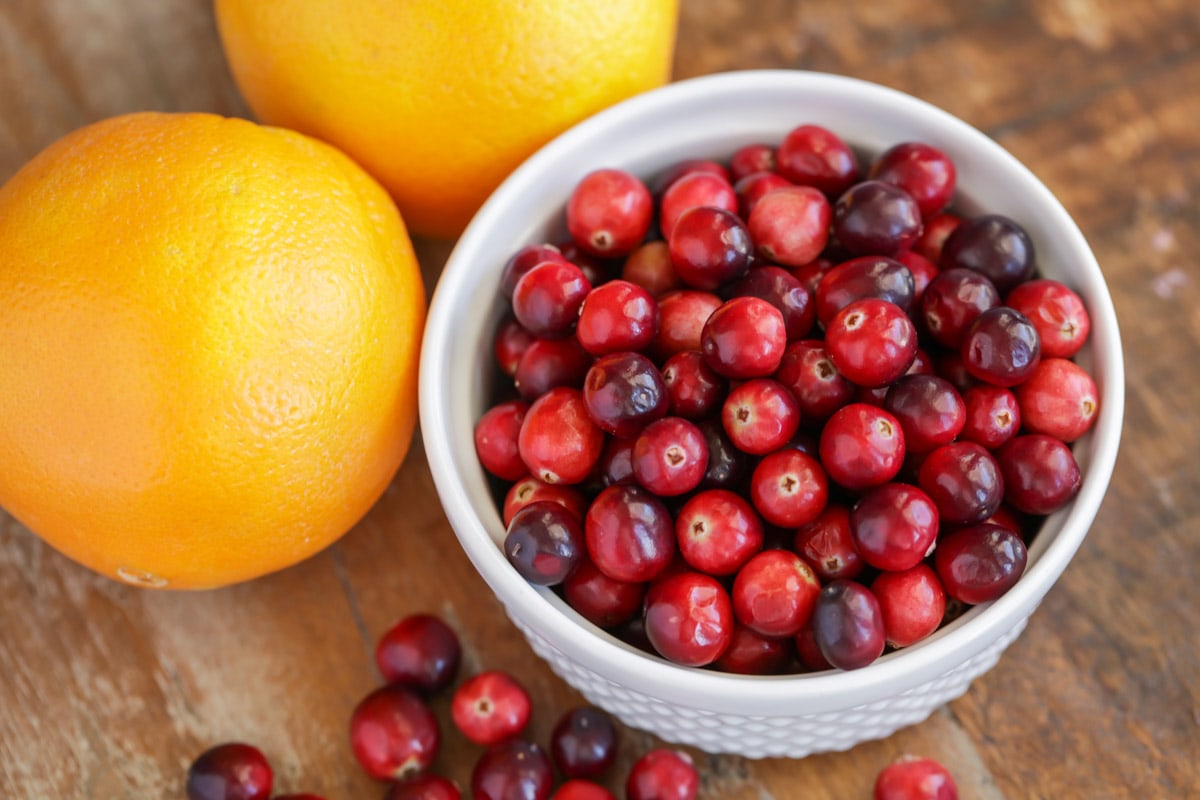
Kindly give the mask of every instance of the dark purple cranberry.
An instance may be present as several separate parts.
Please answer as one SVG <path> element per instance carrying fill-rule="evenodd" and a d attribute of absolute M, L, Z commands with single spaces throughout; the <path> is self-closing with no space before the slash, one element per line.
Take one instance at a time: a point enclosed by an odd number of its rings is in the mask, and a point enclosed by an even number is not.
<path fill-rule="evenodd" d="M 1078 493 L 1081 483 L 1081 474 L 1072 452 L 1066 444 L 1050 436 L 1034 434 L 1017 436 L 1001 447 L 996 453 L 1003 478 L 1006 503 L 1024 513 L 1044 515 L 1052 513 L 1070 501 Z"/>
<path fill-rule="evenodd" d="M 808 291 L 800 281 L 784 269 L 773 266 L 764 266 L 750 271 L 747 275 L 732 286 L 730 293 L 731 297 L 752 296 L 765 300 L 775 306 L 783 314 L 787 340 L 794 341 L 807 336 L 815 321 L 815 305 Z"/>
<path fill-rule="evenodd" d="M 834 234 L 845 248 L 855 255 L 876 255 L 893 256 L 911 247 L 921 233 L 921 212 L 915 200 L 901 188 L 879 180 L 870 180 L 855 185 L 843 194 L 834 205 L 832 225 Z"/>
<path fill-rule="evenodd" d="M 651 422 L 665 416 L 669 406 L 667 390 L 661 374 L 649 359 L 637 353 L 626 352 L 611 354 L 596 360 L 587 373 L 584 383 L 583 396 L 589 417 L 602 430 L 620 438 L 634 437 Z"/>
<path fill-rule="evenodd" d="M 542 748 L 536 744 L 522 739 L 511 739 L 492 746 L 478 760 L 472 773 L 471 786 L 473 797 L 477 800 L 548 800 L 552 792 L 554 780 L 552 764 Z"/>
<path fill-rule="evenodd" d="M 609 437 L 597 465 L 597 470 L 600 483 L 605 487 L 617 484 L 626 484 L 631 485 L 636 483 L 632 468 L 632 451 L 636 438 L 620 439 Z"/>
<path fill-rule="evenodd" d="M 241 743 L 226 743 L 212 748 L 201 754 L 190 766 L 187 774 L 186 791 L 188 800 L 266 800 L 270 796 L 273 780 L 273 772 L 264 755 L 256 747 Z"/>
<path fill-rule="evenodd" d="M 1026 317 L 1015 310 L 1001 306 L 982 313 L 968 328 L 961 347 L 961 355 L 967 371 L 977 379 L 996 386 L 1009 387 L 1022 383 L 1034 372 L 1040 361 L 1040 342 L 1036 329 Z"/>
<path fill-rule="evenodd" d="M 1004 495 L 1004 485 L 999 466 L 995 459 L 986 449 L 972 442 L 955 442 L 932 451 L 921 464 L 918 480 L 920 486 L 936 504 L 943 522 L 955 524 L 975 524 L 988 519 L 999 507 Z"/>
<path fill-rule="evenodd" d="M 966 410 L 962 398 L 949 381 L 932 375 L 912 374 L 901 377 L 888 389 L 882 406 L 898 419 L 903 430 L 907 451 L 911 453 L 923 453 L 953 441 L 965 426 Z"/>
<path fill-rule="evenodd" d="M 583 558 L 585 548 L 584 535 L 578 519 L 560 504 L 548 501 L 529 504 L 515 515 L 507 528 L 504 549 L 509 561 L 526 580 L 538 585 L 557 585 L 565 579 Z"/>
<path fill-rule="evenodd" d="M 915 286 L 911 272 L 901 263 L 893 259 L 881 256 L 864 256 L 841 263 L 826 272 L 818 285 L 816 293 L 816 316 L 823 326 L 828 326 L 838 311 L 855 301 L 868 298 L 875 298 L 889 301 L 907 312 L 911 308 L 915 292 Z"/>
<path fill-rule="evenodd" d="M 459 640 L 453 629 L 438 617 L 428 614 L 415 614 L 400 620 L 380 638 L 375 651 L 376 665 L 387 683 L 396 683 L 428 693 L 435 692 L 452 682 L 457 673 L 461 657 L 461 648 Z"/>
<path fill-rule="evenodd" d="M 668 239 L 671 260 L 677 275 L 684 283 L 697 289 L 712 290 L 745 274 L 751 263 L 754 246 L 746 225 L 734 214 L 726 210 L 701 206 L 686 211 L 677 220 Z"/>
<path fill-rule="evenodd" d="M 907 142 L 893 146 L 878 157 L 870 168 L 869 177 L 897 186 L 904 191 L 917 203 L 922 217 L 928 219 L 942 210 L 950 201 L 954 193 L 956 181 L 956 170 L 952 161 L 941 151 L 927 144 L 916 142 Z"/>
<path fill-rule="evenodd" d="M 941 538 L 934 559 L 937 572 L 949 597 L 970 604 L 977 604 L 997 599 L 1015 584 L 1024 571 L 1027 560 L 1027 551 L 1019 535 L 1000 525 L 983 524 L 952 531 Z"/>
<path fill-rule="evenodd" d="M 709 457 L 701 488 L 709 489 L 713 488 L 736 489 L 743 483 L 749 473 L 749 457 L 735 446 L 726 434 L 720 416 L 707 418 L 697 424 L 704 437 L 708 449 Z"/>
<path fill-rule="evenodd" d="M 582 271 L 576 266 L 561 260 L 552 260 L 536 265 L 522 276 L 515 286 L 512 303 L 514 314 L 523 327 L 541 338 L 562 338 L 568 336 L 577 319 L 584 300 L 593 287 Z"/>
<path fill-rule="evenodd" d="M 578 707 L 569 711 L 560 718 L 551 735 L 551 754 L 560 771 L 569 778 L 596 778 L 608 770 L 615 761 L 617 753 L 617 730 L 611 718 L 603 711 L 589 707 Z"/>
<path fill-rule="evenodd" d="M 570 263 L 558 248 L 551 244 L 531 244 L 520 249 L 507 261 L 501 275 L 501 292 L 505 299 L 511 301 L 516 284 L 523 275 L 537 265 L 545 261 L 561 261 L 565 263 Z"/>
<path fill-rule="evenodd" d="M 823 588 L 817 599 L 812 620 L 813 634 L 821 653 L 831 666 L 844 670 L 856 669 L 869 665 L 882 654 L 885 644 L 885 629 L 881 609 L 877 600 L 867 587 L 859 583 L 843 579 L 833 581 Z"/>
<path fill-rule="evenodd" d="M 1019 224 L 1002 215 L 985 215 L 963 221 L 946 240 L 942 249 L 940 266 L 944 269 L 959 268 L 972 269 L 988 277 L 1003 295 L 1032 276 L 1035 266 L 1035 254 L 1032 240 Z"/>
<path fill-rule="evenodd" d="M 970 324 L 983 313 L 1000 305 L 1000 295 L 992 283 L 982 274 L 967 269 L 950 269 L 939 273 L 926 288 L 920 303 L 920 315 L 926 331 L 933 340 L 946 347 L 958 348 Z"/>

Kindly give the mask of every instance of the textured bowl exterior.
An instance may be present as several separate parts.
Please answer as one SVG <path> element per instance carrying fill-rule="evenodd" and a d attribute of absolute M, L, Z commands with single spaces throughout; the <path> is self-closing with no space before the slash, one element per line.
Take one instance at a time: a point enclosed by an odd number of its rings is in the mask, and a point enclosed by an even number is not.
<path fill-rule="evenodd" d="M 628 724 L 701 749 L 753 757 L 790 756 L 845 749 L 919 721 L 966 690 L 973 679 L 988 670 L 1016 637 L 1083 541 L 1108 486 L 1119 443 L 1124 394 L 1123 363 L 1115 313 L 1100 269 L 1078 228 L 1046 188 L 1006 151 L 975 129 L 924 102 L 880 86 L 829 75 L 790 71 L 748 71 L 688 80 L 629 100 L 581 123 L 537 152 L 496 191 L 461 237 L 444 270 L 432 302 L 422 350 L 420 412 L 425 449 L 442 504 L 462 547 L 535 651 L 569 684 Z M 858 150 L 874 153 L 900 141 L 925 141 L 941 148 L 957 163 L 960 207 L 1005 214 L 1021 222 L 1032 235 L 1042 273 L 1068 282 L 1081 293 L 1092 315 L 1092 338 L 1079 360 L 1094 373 L 1101 391 L 1101 413 L 1095 429 L 1074 446 L 1085 478 L 1077 499 L 1047 519 L 1031 548 L 1026 575 L 1001 599 L 973 609 L 926 640 L 857 671 L 794 676 L 736 676 L 677 666 L 631 647 L 584 620 L 552 592 L 529 585 L 512 569 L 497 546 L 505 532 L 473 448 L 473 425 L 485 409 L 491 376 L 491 335 L 504 309 L 498 296 L 499 275 L 507 256 L 525 243 L 560 240 L 564 234 L 563 206 L 575 183 L 594 168 L 618 167 L 646 177 L 685 157 L 725 157 L 742 144 L 779 141 L 787 131 L 801 123 L 821 124 L 844 136 Z"/>

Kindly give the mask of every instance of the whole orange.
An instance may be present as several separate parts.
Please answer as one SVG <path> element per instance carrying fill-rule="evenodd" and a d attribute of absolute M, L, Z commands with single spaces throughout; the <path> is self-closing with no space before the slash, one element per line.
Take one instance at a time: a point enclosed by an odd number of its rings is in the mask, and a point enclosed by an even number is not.
<path fill-rule="evenodd" d="M 207 114 L 146 114 L 113 118 L 76 131 L 44 150 L 0 190 L 0 505 L 63 553 L 103 574 L 147 587 L 204 588 L 244 580 L 293 564 L 333 542 L 358 520 L 385 489 L 408 449 L 416 415 L 416 367 L 425 306 L 422 283 L 404 225 L 387 193 L 353 162 L 330 146 L 293 132 Z"/>
<path fill-rule="evenodd" d="M 247 102 L 261 120 L 308 133 L 338 146 L 370 171 L 393 194 L 407 223 L 416 232 L 446 237 L 457 234 L 498 183 L 535 149 L 579 120 L 619 100 L 662 84 L 669 77 L 677 17 L 677 0 L 331 0 L 215 0 L 219 30 L 233 74 Z"/>

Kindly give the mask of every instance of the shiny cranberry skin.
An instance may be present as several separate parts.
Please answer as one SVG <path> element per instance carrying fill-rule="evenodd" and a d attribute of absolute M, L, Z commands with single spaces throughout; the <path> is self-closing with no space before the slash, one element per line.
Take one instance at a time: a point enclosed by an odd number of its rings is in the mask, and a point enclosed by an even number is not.
<path fill-rule="evenodd" d="M 829 202 L 819 190 L 805 186 L 788 186 L 776 189 L 762 196 L 754 206 L 747 221 L 750 234 L 760 255 L 769 261 L 791 267 L 797 267 L 815 260 L 826 246 L 832 213 Z"/>
<path fill-rule="evenodd" d="M 673 522 L 667 509 L 659 499 L 643 488 L 631 486 L 611 486 L 601 491 L 589 507 L 585 522 L 585 537 L 590 558 L 597 568 L 614 580 L 637 583 L 651 580 L 668 566 L 675 554 L 675 538 Z"/>
<path fill-rule="evenodd" d="M 920 304 L 920 317 L 925 330 L 934 341 L 946 347 L 956 348 L 960 346 L 968 328 L 981 314 L 1000 305 L 1000 294 L 986 277 L 974 271 L 962 269 L 951 269 L 939 273 L 926 288 Z"/>
<path fill-rule="evenodd" d="M 931 635 L 940 625 L 943 619 L 946 603 L 946 594 L 934 570 L 924 563 L 920 563 L 906 570 L 895 572 L 883 572 L 875 578 L 870 587 L 880 606 L 887 643 L 895 647 L 907 647 Z"/>
<path fill-rule="evenodd" d="M 790 652 L 787 640 L 763 636 L 741 624 L 735 624 L 730 645 L 713 666 L 719 671 L 733 674 L 752 675 L 770 675 L 780 673 L 788 663 Z"/>
<path fill-rule="evenodd" d="M 490 747 L 477 761 L 472 773 L 471 782 L 472 795 L 475 800 L 548 800 L 553 789 L 554 777 L 550 760 L 539 745 L 522 739 L 510 739 Z"/>
<path fill-rule="evenodd" d="M 910 319 L 899 306 L 884 300 L 870 298 L 854 302 L 842 309 L 832 320 L 826 333 L 826 348 L 834 364 L 841 374 L 857 385 L 869 388 L 882 387 L 892 383 L 906 372 L 915 359 L 917 348 L 917 333 Z"/>
<path fill-rule="evenodd" d="M 675 527 L 680 554 L 689 567 L 716 577 L 736 573 L 748 559 L 763 547 L 763 529 L 761 521 L 748 501 L 733 492 L 720 489 L 711 489 L 699 493 L 690 498 L 676 516 Z"/>
<path fill-rule="evenodd" d="M 636 762 L 631 769 L 626 784 L 626 800 L 695 800 L 699 789 L 699 776 L 689 755 L 681 751 L 662 748 L 649 751 Z"/>
<path fill-rule="evenodd" d="M 830 479 L 849 490 L 861 490 L 886 483 L 897 474 L 904 461 L 905 445 L 902 429 L 895 417 L 882 409 L 865 404 L 853 403 L 842 408 L 831 417 L 822 430 L 820 442 L 820 459 Z"/>
<path fill-rule="evenodd" d="M 577 707 L 566 712 L 556 724 L 551 735 L 550 749 L 554 762 L 567 778 L 595 779 L 604 774 L 615 762 L 618 751 L 618 732 L 610 716 L 599 709 L 588 707 Z"/>
<path fill-rule="evenodd" d="M 550 501 L 529 504 L 515 514 L 508 526 L 503 549 L 510 563 L 525 579 L 533 584 L 551 586 L 560 584 L 576 567 L 584 557 L 585 546 L 582 525 L 578 518 L 560 504 Z"/>
<path fill-rule="evenodd" d="M 187 776 L 186 789 L 188 800 L 268 800 L 273 781 L 273 772 L 264 755 L 256 747 L 241 743 L 226 743 L 214 747 L 201 754 L 189 767 Z"/>
<path fill-rule="evenodd" d="M 825 420 L 838 409 L 850 402 L 855 392 L 855 386 L 840 373 L 829 357 L 823 341 L 817 340 L 802 340 L 788 345 L 775 376 L 776 380 L 787 388 L 796 399 L 802 418 L 805 422 L 817 422 Z"/>
<path fill-rule="evenodd" d="M 1015 396 L 1019 404 L 1022 423 L 1028 432 L 1049 435 L 1068 443 L 1074 441 L 1091 429 L 1099 412 L 1099 393 L 1091 376 L 1074 362 L 1060 358 L 1049 358 L 1041 361 L 1027 380 L 1015 388 Z"/>
<path fill-rule="evenodd" d="M 814 187 L 827 195 L 834 196 L 840 195 L 853 185 L 859 175 L 859 165 L 853 152 L 841 138 L 827 129 L 814 125 L 802 125 L 790 131 L 776 150 L 776 171 L 793 183 Z"/>
<path fill-rule="evenodd" d="M 911 272 L 901 262 L 882 256 L 864 256 L 841 263 L 826 272 L 818 285 L 816 293 L 816 316 L 823 326 L 827 327 L 838 312 L 851 303 L 865 298 L 875 298 L 891 302 L 907 312 L 912 305 L 915 294 L 915 286 Z"/>
<path fill-rule="evenodd" d="M 966 331 L 960 351 L 966 371 L 977 379 L 993 385 L 1011 387 L 1026 381 L 1033 373 L 1040 360 L 1040 343 L 1036 330 L 1025 316 L 1003 305 L 980 314 Z"/>
<path fill-rule="evenodd" d="M 727 396 L 723 405 L 721 419 L 726 433 L 737 448 L 752 455 L 763 455 L 783 447 L 796 433 L 800 420 L 799 406 L 791 393 L 778 382 L 766 378 L 747 381 L 732 389 Z"/>
<path fill-rule="evenodd" d="M 757 297 L 768 302 L 780 311 L 784 319 L 787 341 L 795 341 L 809 334 L 815 321 L 815 305 L 809 292 L 798 279 L 782 268 L 771 266 L 764 266 L 752 270 L 730 288 L 732 297 L 749 296 Z"/>
<path fill-rule="evenodd" d="M 534 502 L 547 501 L 557 502 L 572 513 L 578 519 L 583 519 L 586 507 L 586 500 L 577 489 L 559 484 L 548 484 L 532 476 L 528 476 L 513 484 L 507 492 L 503 506 L 502 518 L 506 528 L 518 511 Z"/>
<path fill-rule="evenodd" d="M 707 207 L 726 211 L 735 215 L 738 207 L 736 193 L 728 179 L 709 172 L 695 172 L 679 178 L 664 192 L 660 206 L 659 225 L 664 238 L 670 243 L 676 225 L 680 218 L 691 209 L 699 207 Z"/>
<path fill-rule="evenodd" d="M 599 627 L 607 629 L 615 627 L 629 620 L 641 610 L 645 585 L 614 580 L 603 573 L 585 558 L 566 579 L 563 584 L 564 595 L 569 605 L 586 619 Z"/>
<path fill-rule="evenodd" d="M 918 483 L 935 504 L 943 522 L 954 524 L 974 524 L 984 521 L 997 510 L 1004 496 L 1004 486 L 998 463 L 986 449 L 974 442 L 954 442 L 932 451 L 920 465 Z"/>
<path fill-rule="evenodd" d="M 681 495 L 697 487 L 704 476 L 708 458 L 707 445 L 699 429 L 690 421 L 677 417 L 667 417 L 647 426 L 636 439 L 632 459 L 634 475 L 640 485 L 662 497 Z"/>
<path fill-rule="evenodd" d="M 506 263 L 502 271 L 500 284 L 501 294 L 506 300 L 511 301 L 517 283 L 524 274 L 537 265 L 546 261 L 560 261 L 564 263 L 570 263 L 556 246 L 549 244 L 531 244 L 523 247 L 513 254 Z"/>
<path fill-rule="evenodd" d="M 476 425 L 474 432 L 475 449 L 480 462 L 488 472 L 503 480 L 516 481 L 529 472 L 519 454 L 517 440 L 524 417 L 529 407 L 527 403 L 517 400 L 499 404 L 486 411 Z"/>
<path fill-rule="evenodd" d="M 1027 562 L 1027 551 L 1019 535 L 1004 527 L 992 524 L 982 524 L 952 531 L 941 537 L 934 560 L 938 576 L 949 596 L 964 603 L 977 604 L 997 599 L 1010 589 L 1022 575 Z"/>
<path fill-rule="evenodd" d="M 683 212 L 676 221 L 668 240 L 670 257 L 676 274 L 687 286 L 710 291 L 747 273 L 753 256 L 753 243 L 746 225 L 732 212 L 717 208 L 698 206 Z"/>
<path fill-rule="evenodd" d="M 598 460 L 604 443 L 604 434 L 591 420 L 581 392 L 568 388 L 555 388 L 535 401 L 526 414 L 518 440 L 521 457 L 532 474 L 547 483 L 577 484 L 587 478 Z"/>
<path fill-rule="evenodd" d="M 658 332 L 658 309 L 656 301 L 645 289 L 623 280 L 614 280 L 592 290 L 583 301 L 576 329 L 576 336 L 582 347 L 593 357 L 615 352 L 641 350 L 653 342 Z"/>
<path fill-rule="evenodd" d="M 1016 436 L 996 451 L 1005 489 L 1005 502 L 1023 513 L 1042 515 L 1049 514 L 1067 504 L 1078 493 L 1081 483 L 1081 474 L 1074 456 L 1066 444 L 1052 437 L 1038 434 Z"/>
<path fill-rule="evenodd" d="M 839 579 L 853 579 L 863 570 L 864 563 L 856 548 L 850 528 L 850 510 L 842 505 L 829 505 L 816 520 L 801 528 L 796 532 L 793 545 L 796 552 L 811 565 L 821 581 L 827 582 Z"/>
<path fill-rule="evenodd" d="M 645 618 L 646 634 L 657 652 L 672 662 L 688 666 L 703 666 L 713 662 L 723 653 L 731 641 L 734 618 L 729 596 L 717 579 L 695 572 L 682 572 L 656 582 L 647 591 L 645 602 Z"/>
<path fill-rule="evenodd" d="M 662 377 L 666 388 L 670 414 L 695 421 L 708 417 L 719 406 L 726 392 L 726 382 L 707 365 L 700 351 L 685 351 L 672 356 L 663 364 Z"/>
<path fill-rule="evenodd" d="M 722 304 L 722 300 L 715 294 L 692 290 L 681 290 L 662 297 L 659 302 L 660 326 L 653 350 L 664 359 L 676 353 L 690 350 L 701 351 L 703 327 L 710 317 Z"/>
<path fill-rule="evenodd" d="M 882 654 L 885 644 L 885 631 L 882 613 L 878 601 L 866 586 L 856 582 L 845 580 L 835 580 L 824 587 L 818 596 L 812 616 L 813 635 L 819 650 L 831 666 L 844 671 L 868 666 Z"/>
<path fill-rule="evenodd" d="M 958 800 L 959 796 L 955 782 L 945 767 L 932 759 L 904 756 L 882 770 L 877 778 L 874 789 L 874 800 Z"/>
<path fill-rule="evenodd" d="M 583 396 L 589 418 L 600 429 L 619 438 L 633 438 L 650 423 L 665 416 L 669 405 L 666 386 L 660 372 L 647 357 L 631 352 L 621 352 L 607 355 L 595 361 L 585 377 Z"/>
<path fill-rule="evenodd" d="M 522 397 L 530 402 L 558 387 L 581 388 L 592 360 L 573 337 L 566 339 L 537 339 L 530 343 L 518 363 L 514 377 L 515 386 Z"/>
<path fill-rule="evenodd" d="M 913 250 L 936 264 L 940 265 L 942 252 L 945 241 L 962 222 L 961 218 L 952 213 L 943 212 L 925 220 L 922 233 L 913 246 Z"/>
<path fill-rule="evenodd" d="M 588 174 L 575 187 L 566 205 L 567 227 L 574 242 L 585 251 L 598 257 L 612 257 L 625 255 L 631 252 L 644 240 L 653 216 L 653 200 L 648 189 L 638 178 L 624 171 L 613 169 L 601 169 Z"/>
<path fill-rule="evenodd" d="M 713 312 L 704 325 L 701 337 L 701 350 L 708 365 L 717 373 L 727 378 L 746 379 L 770 375 L 778 368 L 786 345 L 786 329 L 783 316 L 772 304 L 755 297 L 737 297 L 726 302 Z"/>
<path fill-rule="evenodd" d="M 748 220 L 754 208 L 765 195 L 775 190 L 792 185 L 789 181 L 775 173 L 769 172 L 758 172 L 747 175 L 736 182 L 734 187 L 738 200 L 738 214 L 744 220 Z"/>
<path fill-rule="evenodd" d="M 731 176 L 727 168 L 716 161 L 705 159 L 687 159 L 676 163 L 659 174 L 652 183 L 652 191 L 655 197 L 661 197 L 670 186 L 682 178 L 697 172 L 708 173 L 722 178 L 728 182 L 731 181 Z"/>
<path fill-rule="evenodd" d="M 891 184 L 876 180 L 868 180 L 851 187 L 834 203 L 831 228 L 841 244 L 852 254 L 893 256 L 911 247 L 921 232 L 921 213 L 915 200 L 903 190 Z"/>
<path fill-rule="evenodd" d="M 929 145 L 917 142 L 909 142 L 895 145 L 880 155 L 873 163 L 869 172 L 870 178 L 894 185 L 902 190 L 915 201 L 923 218 L 928 218 L 938 213 L 949 204 L 956 186 L 956 170 L 952 161 L 940 150 Z"/>
<path fill-rule="evenodd" d="M 783 449 L 765 456 L 755 469 L 751 479 L 751 497 L 755 508 L 768 523 L 781 527 L 798 528 L 814 521 L 824 509 L 828 500 L 828 482 L 824 472 L 816 458 L 794 449 Z"/>
<path fill-rule="evenodd" d="M 918 308 L 925 290 L 932 281 L 940 273 L 935 263 L 913 251 L 909 250 L 896 255 L 896 259 L 907 268 L 912 276 L 914 285 L 913 308 Z"/>
<path fill-rule="evenodd" d="M 541 262 L 523 275 L 517 283 L 513 295 L 513 313 L 524 328 L 536 336 L 543 338 L 562 338 L 570 334 L 572 326 L 578 318 L 581 305 L 592 287 L 585 275 L 577 266 L 560 260 Z"/>
<path fill-rule="evenodd" d="M 700 421 L 699 426 L 708 448 L 709 458 L 701 487 L 733 489 L 740 487 L 749 471 L 748 456 L 736 447 L 725 433 L 722 422 L 715 417 Z"/>
<path fill-rule="evenodd" d="M 528 693 L 512 676 L 500 671 L 493 670 L 479 673 L 469 678 L 455 691 L 451 705 L 451 716 L 455 725 L 468 739 L 476 744 L 487 746 L 517 736 L 528 723 L 532 707 Z"/>
<path fill-rule="evenodd" d="M 616 484 L 631 484 L 636 483 L 632 467 L 632 450 L 635 442 L 635 438 L 620 439 L 608 437 L 596 468 L 596 474 L 602 486 L 610 486 Z"/>
<path fill-rule="evenodd" d="M 398 621 L 378 641 L 375 651 L 375 662 L 386 683 L 403 685 L 427 693 L 433 693 L 450 684 L 458 673 L 461 657 L 461 646 L 455 631 L 438 617 L 428 614 L 415 614 Z"/>
<path fill-rule="evenodd" d="M 939 511 L 932 499 L 917 487 L 899 483 L 891 483 L 873 489 L 862 497 L 850 513 L 850 527 L 857 551 L 867 563 L 880 569 L 892 571 L 906 570 L 921 562 L 931 551 L 937 538 L 939 522 Z"/>
<path fill-rule="evenodd" d="M 903 429 L 907 452 L 924 453 L 954 440 L 963 429 L 966 422 L 966 405 L 956 389 L 945 379 L 931 375 L 906 375 L 895 382 L 887 391 L 883 407 L 895 416 Z"/>
<path fill-rule="evenodd" d="M 439 748 L 440 734 L 437 721 L 431 710 L 417 694 L 399 685 L 389 685 L 377 689 L 362 700 L 353 712 L 350 723 L 350 738 L 354 755 L 368 775 L 379 780 L 400 779 L 426 770 L 435 759 Z"/>
<path fill-rule="evenodd" d="M 614 796 L 602 786 L 594 782 L 581 779 L 570 779 L 560 785 L 551 796 L 551 800 L 615 800 Z"/>
<path fill-rule="evenodd" d="M 734 152 L 730 158 L 729 166 L 731 180 L 735 183 L 749 175 L 757 173 L 772 173 L 775 169 L 775 148 L 769 144 L 761 143 L 742 146 Z"/>
<path fill-rule="evenodd" d="M 795 636 L 809 621 L 821 586 L 811 566 L 797 555 L 787 550 L 775 549 L 761 552 L 749 560 L 736 575 L 731 593 L 734 612 L 737 621 L 763 636 L 780 637 Z"/>
<path fill-rule="evenodd" d="M 527 331 L 512 317 L 502 322 L 498 328 L 494 341 L 493 351 L 497 362 L 504 374 L 510 377 L 515 377 L 519 363 L 525 352 L 537 338 Z"/>
<path fill-rule="evenodd" d="M 964 268 L 975 270 L 988 278 L 1002 294 L 1032 277 L 1035 265 L 1034 246 L 1029 236 L 1019 224 L 1002 215 L 986 215 L 963 221 L 944 242 L 940 263 L 941 269 Z"/>
<path fill-rule="evenodd" d="M 1021 413 L 1016 397 L 1011 390 L 988 385 L 979 385 L 967 389 L 963 396 L 966 409 L 966 421 L 962 431 L 962 438 L 980 444 L 989 449 L 996 449 L 1014 436 L 1021 427 Z"/>
<path fill-rule="evenodd" d="M 1006 304 L 1025 315 L 1038 331 L 1043 357 L 1071 358 L 1082 348 L 1090 333 L 1090 317 L 1081 298 L 1068 287 L 1057 281 L 1046 279 L 1030 280 L 1014 288 L 1006 297 Z"/>
<path fill-rule="evenodd" d="M 447 778 L 432 774 L 425 774 L 410 778 L 392 785 L 384 796 L 384 800 L 460 800 L 461 794 L 457 786 Z"/>
<path fill-rule="evenodd" d="M 663 241 L 652 241 L 644 244 L 632 252 L 625 261 L 620 274 L 620 278 L 641 287 L 656 298 L 675 290 L 683 288 L 683 284 L 676 273 L 671 262 L 668 245 Z"/>

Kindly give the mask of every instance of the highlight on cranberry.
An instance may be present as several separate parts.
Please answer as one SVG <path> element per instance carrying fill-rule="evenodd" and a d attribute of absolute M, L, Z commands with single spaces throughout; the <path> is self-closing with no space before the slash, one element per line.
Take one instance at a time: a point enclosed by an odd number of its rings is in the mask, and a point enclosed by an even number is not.
<path fill-rule="evenodd" d="M 804 123 L 775 143 L 753 142 L 718 160 L 683 160 L 650 177 L 605 167 L 582 178 L 563 210 L 569 241 L 531 243 L 508 256 L 499 292 L 508 309 L 495 333 L 496 391 L 475 429 L 476 448 L 508 528 L 507 557 L 522 576 L 561 594 L 582 617 L 633 645 L 682 665 L 751 675 L 856 668 L 930 636 L 968 605 L 994 601 L 1019 581 L 1042 520 L 1074 499 L 1082 478 L 1070 445 L 1094 427 L 1100 396 L 1092 376 L 1075 359 L 1092 328 L 1084 300 L 1069 285 L 1039 275 L 1033 241 L 1017 219 L 956 206 L 956 166 L 933 142 L 899 142 L 863 161 L 835 131 Z"/>

